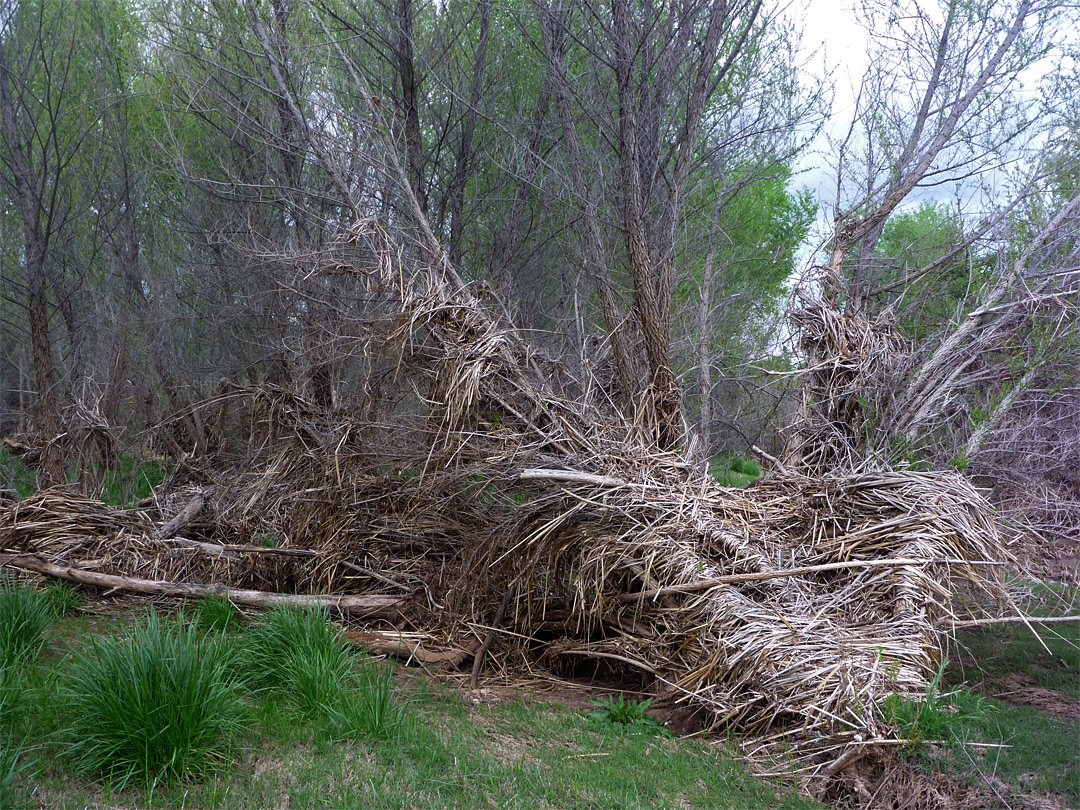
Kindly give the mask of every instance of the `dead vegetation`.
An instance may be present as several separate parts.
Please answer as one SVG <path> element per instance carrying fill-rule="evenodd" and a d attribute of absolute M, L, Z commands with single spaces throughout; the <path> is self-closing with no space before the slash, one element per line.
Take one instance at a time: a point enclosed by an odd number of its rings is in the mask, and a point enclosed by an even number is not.
<path fill-rule="evenodd" d="M 806 311 L 804 329 L 817 317 L 822 333 L 816 363 L 829 416 L 807 399 L 816 427 L 798 430 L 801 459 L 829 461 L 775 470 L 749 489 L 724 489 L 676 452 L 659 453 L 648 439 L 654 417 L 647 403 L 630 419 L 589 382 L 580 385 L 487 312 L 478 290 L 450 282 L 444 266 L 405 260 L 374 222 L 360 222 L 332 254 L 305 272 L 343 274 L 366 285 L 372 307 L 355 325 L 383 338 L 377 354 L 392 359 L 390 384 L 405 392 L 393 405 L 366 400 L 332 409 L 265 385 L 231 393 L 248 435 L 241 463 L 221 471 L 206 466 L 162 486 L 154 510 L 127 513 L 60 491 L 46 491 L 0 512 L 3 564 L 111 588 L 185 595 L 225 593 L 238 600 L 322 601 L 366 621 L 359 642 L 431 665 L 516 671 L 528 666 L 573 672 L 575 662 L 594 661 L 611 671 L 637 673 L 668 699 L 704 710 L 711 726 L 754 735 L 758 752 L 785 751 L 800 771 L 828 782 L 895 739 L 878 706 L 889 693 L 921 694 L 943 660 L 954 622 L 981 607 L 996 611 L 1005 597 L 1000 578 L 1010 557 L 988 503 L 959 474 L 865 469 L 845 474 L 836 462 L 851 443 L 851 398 L 867 363 L 884 363 L 881 347 L 850 331 L 829 305 Z"/>

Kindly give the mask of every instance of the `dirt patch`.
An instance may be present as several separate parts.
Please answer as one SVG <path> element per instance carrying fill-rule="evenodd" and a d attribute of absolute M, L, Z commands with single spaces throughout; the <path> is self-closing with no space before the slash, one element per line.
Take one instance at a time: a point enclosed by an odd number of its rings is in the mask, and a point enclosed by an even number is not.
<path fill-rule="evenodd" d="M 1056 717 L 1073 723 L 1080 722 L 1080 702 L 1039 685 L 1037 681 L 1029 675 L 1021 673 L 1014 673 L 1003 679 L 995 679 L 990 685 L 990 692 L 994 697 L 1015 705 L 1029 705 Z"/>

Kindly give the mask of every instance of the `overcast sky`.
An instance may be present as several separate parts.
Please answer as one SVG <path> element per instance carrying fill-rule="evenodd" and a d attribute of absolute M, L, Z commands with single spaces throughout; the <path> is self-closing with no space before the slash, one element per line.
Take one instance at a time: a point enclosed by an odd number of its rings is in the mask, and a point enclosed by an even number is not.
<path fill-rule="evenodd" d="M 865 29 L 857 22 L 854 10 L 855 0 L 793 0 L 787 11 L 803 31 L 802 51 L 805 70 L 831 77 L 834 95 L 831 119 L 808 153 L 803 156 L 796 167 L 798 174 L 792 183 L 794 188 L 809 187 L 823 206 L 819 212 L 817 232 L 813 234 L 800 252 L 801 265 L 805 265 L 822 242 L 832 218 L 836 181 L 826 135 L 831 132 L 835 137 L 842 137 L 850 124 L 860 81 L 868 66 L 868 47 L 870 43 Z M 1025 93 L 1039 93 L 1040 81 L 1053 63 L 1053 58 L 1048 58 L 1033 66 L 1022 78 Z M 952 199 L 956 190 L 942 186 L 934 191 L 914 192 L 901 208 L 916 206 L 927 199 Z M 1065 31 L 1062 36 L 1076 40 L 1077 31 Z"/>

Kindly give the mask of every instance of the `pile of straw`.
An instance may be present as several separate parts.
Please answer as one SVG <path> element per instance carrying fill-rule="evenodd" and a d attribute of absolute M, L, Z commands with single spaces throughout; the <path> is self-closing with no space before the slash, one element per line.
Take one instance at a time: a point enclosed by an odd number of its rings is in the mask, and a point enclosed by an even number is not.
<path fill-rule="evenodd" d="M 724 489 L 675 453 L 657 453 L 632 421 L 586 409 L 571 380 L 490 315 L 469 290 L 451 285 L 435 267 L 406 268 L 375 223 L 358 223 L 334 258 L 333 270 L 365 279 L 383 312 L 394 311 L 383 353 L 397 356 L 402 379 L 427 381 L 418 409 L 373 421 L 369 407 L 324 411 L 299 397 L 267 388 L 244 391 L 251 430 L 247 455 L 237 469 L 221 471 L 196 507 L 206 528 L 197 535 L 51 492 L 0 512 L 0 544 L 8 562 L 32 558 L 124 576 L 291 593 L 347 595 L 379 617 L 368 629 L 434 640 L 447 648 L 474 651 L 508 669 L 586 659 L 645 676 L 660 692 L 706 711 L 714 724 L 792 748 L 803 767 L 816 767 L 854 746 L 891 739 L 880 705 L 891 693 L 922 694 L 944 658 L 951 624 L 962 610 L 1002 598 L 1002 564 L 1010 559 L 986 501 L 958 475 L 909 472 L 824 474 L 818 461 L 742 489 Z M 847 396 L 858 372 L 838 364 L 821 381 Z"/>

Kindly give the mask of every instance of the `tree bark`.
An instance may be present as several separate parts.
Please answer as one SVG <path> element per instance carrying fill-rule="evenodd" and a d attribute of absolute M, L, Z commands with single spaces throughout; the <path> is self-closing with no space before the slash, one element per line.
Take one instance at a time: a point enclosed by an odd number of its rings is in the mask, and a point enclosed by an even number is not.
<path fill-rule="evenodd" d="M 478 115 L 478 109 L 482 93 L 492 5 L 491 0 L 482 0 L 480 7 L 481 16 L 479 38 L 474 61 L 472 82 L 467 108 L 464 114 L 455 162 L 455 169 L 450 188 L 450 221 L 451 225 L 449 251 L 451 264 L 461 266 L 464 204 L 465 189 L 470 175 L 473 156 L 473 141 Z"/>
<path fill-rule="evenodd" d="M 18 211 L 22 222 L 24 258 L 27 277 L 26 309 L 31 341 L 31 354 L 36 391 L 35 416 L 44 441 L 38 484 L 45 487 L 61 484 L 64 479 L 63 458 L 52 440 L 59 430 L 59 415 L 55 394 L 56 374 L 49 323 L 50 319 L 47 295 L 48 275 L 46 264 L 48 253 L 48 235 L 41 222 L 42 200 L 38 189 L 39 171 L 45 171 L 44 166 L 35 167 L 30 153 L 20 131 L 16 101 L 12 95 L 12 85 L 26 82 L 24 77 L 14 75 L 4 44 L 0 38 L 0 125 L 6 144 Z"/>
<path fill-rule="evenodd" d="M 427 215 L 427 198 L 424 180 L 424 151 L 420 124 L 418 99 L 420 82 L 415 70 L 413 48 L 413 0 L 397 0 L 395 8 L 396 37 L 395 47 L 400 98 L 406 146 L 406 163 L 408 180 L 423 215 Z"/>

